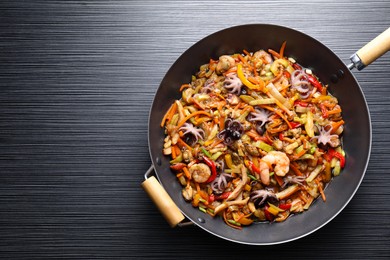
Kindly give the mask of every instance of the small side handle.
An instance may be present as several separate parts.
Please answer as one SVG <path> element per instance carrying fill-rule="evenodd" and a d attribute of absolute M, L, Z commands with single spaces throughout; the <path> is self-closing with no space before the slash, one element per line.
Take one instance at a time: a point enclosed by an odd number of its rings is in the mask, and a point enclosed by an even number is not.
<path fill-rule="evenodd" d="M 141 184 L 142 187 L 152 200 L 171 227 L 174 227 L 184 220 L 184 216 L 169 195 L 154 176 L 149 177 L 150 173 L 153 169 L 152 165 L 148 170 L 145 175 L 146 180 Z"/>
<path fill-rule="evenodd" d="M 355 67 L 360 70 L 367 66 L 390 50 L 390 28 L 389 28 L 383 32 L 371 41 L 364 46 L 354 54 L 350 58 L 352 62 L 349 66 L 350 70 Z"/>

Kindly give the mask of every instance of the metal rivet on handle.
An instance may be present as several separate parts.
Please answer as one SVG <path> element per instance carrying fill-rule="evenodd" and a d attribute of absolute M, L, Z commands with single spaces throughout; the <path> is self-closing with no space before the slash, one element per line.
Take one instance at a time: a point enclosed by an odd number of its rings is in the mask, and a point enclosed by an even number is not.
<path fill-rule="evenodd" d="M 198 220 L 200 223 L 205 223 L 206 222 L 205 219 L 199 217 Z"/>
<path fill-rule="evenodd" d="M 341 69 L 339 69 L 336 74 L 339 79 L 343 78 L 345 74 L 343 70 Z"/>
<path fill-rule="evenodd" d="M 332 74 L 330 78 L 332 83 L 337 83 L 339 79 L 337 75 L 336 74 Z"/>

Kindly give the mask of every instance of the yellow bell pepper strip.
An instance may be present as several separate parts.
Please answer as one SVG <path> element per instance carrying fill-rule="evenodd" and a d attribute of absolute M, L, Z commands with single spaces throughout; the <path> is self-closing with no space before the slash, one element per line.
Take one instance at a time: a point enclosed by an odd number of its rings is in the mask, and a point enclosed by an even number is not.
<path fill-rule="evenodd" d="M 272 64 L 270 68 L 270 71 L 276 76 L 280 74 L 280 66 L 287 67 L 289 64 L 288 60 L 282 58 L 278 58 L 280 59 L 275 60 Z"/>
<path fill-rule="evenodd" d="M 253 220 L 246 217 L 241 217 L 243 218 L 240 218 L 237 222 L 241 224 L 242 225 L 249 225 L 253 223 Z"/>
<path fill-rule="evenodd" d="M 269 208 L 271 208 L 267 205 L 266 204 L 264 210 L 265 218 L 270 222 L 271 222 L 275 219 L 274 218 L 273 214 L 270 213 Z"/>
<path fill-rule="evenodd" d="M 260 80 L 261 85 L 256 85 L 250 82 L 245 76 L 242 69 L 242 64 L 237 64 L 237 75 L 239 79 L 240 79 L 242 83 L 250 89 L 255 90 L 259 90 L 263 91 L 264 83 L 261 81 Z"/>
<path fill-rule="evenodd" d="M 275 205 L 268 202 L 269 207 L 268 210 L 271 214 L 276 215 L 280 212 L 283 212 L 284 210 L 280 208 Z"/>
<path fill-rule="evenodd" d="M 226 154 L 225 157 L 225 161 L 227 165 L 230 169 L 235 169 L 236 167 L 233 163 L 232 159 L 231 154 Z"/>

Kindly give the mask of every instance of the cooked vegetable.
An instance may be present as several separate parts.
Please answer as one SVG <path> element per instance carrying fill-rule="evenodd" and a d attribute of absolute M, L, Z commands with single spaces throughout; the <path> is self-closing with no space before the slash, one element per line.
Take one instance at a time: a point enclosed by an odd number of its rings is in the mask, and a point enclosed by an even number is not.
<path fill-rule="evenodd" d="M 320 196 L 326 202 L 325 187 L 333 177 L 339 175 L 346 162 L 345 153 L 342 148 L 342 135 L 345 123 L 342 118 L 342 110 L 336 98 L 328 93 L 328 89 L 312 71 L 304 68 L 293 59 L 286 56 L 286 45 L 285 41 L 279 51 L 261 50 L 252 53 L 245 51 L 241 54 L 223 55 L 218 59 L 202 65 L 191 81 L 178 87 L 182 93 L 180 100 L 175 100 L 162 118 L 161 126 L 165 128 L 166 137 L 162 148 L 163 154 L 170 157 L 170 167 L 183 187 L 182 192 L 184 199 L 203 212 L 213 217 L 221 215 L 226 224 L 233 228 L 240 229 L 259 221 L 282 222 L 292 215 L 308 210 L 315 199 Z"/>

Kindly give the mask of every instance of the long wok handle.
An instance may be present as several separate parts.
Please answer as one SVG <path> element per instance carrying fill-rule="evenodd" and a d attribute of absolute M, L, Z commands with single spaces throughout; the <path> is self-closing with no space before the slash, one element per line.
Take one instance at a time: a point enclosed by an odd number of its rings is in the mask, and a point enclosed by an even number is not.
<path fill-rule="evenodd" d="M 354 54 L 351 57 L 352 64 L 349 65 L 350 69 L 355 67 L 360 70 L 367 66 L 390 50 L 390 28 L 389 28 L 371 41 L 364 46 Z"/>
<path fill-rule="evenodd" d="M 174 227 L 184 220 L 184 216 L 169 195 L 154 176 L 150 177 L 147 177 L 150 172 L 154 169 L 152 165 L 146 173 L 145 176 L 146 179 L 141 185 L 145 191 L 149 196 L 171 227 Z"/>

